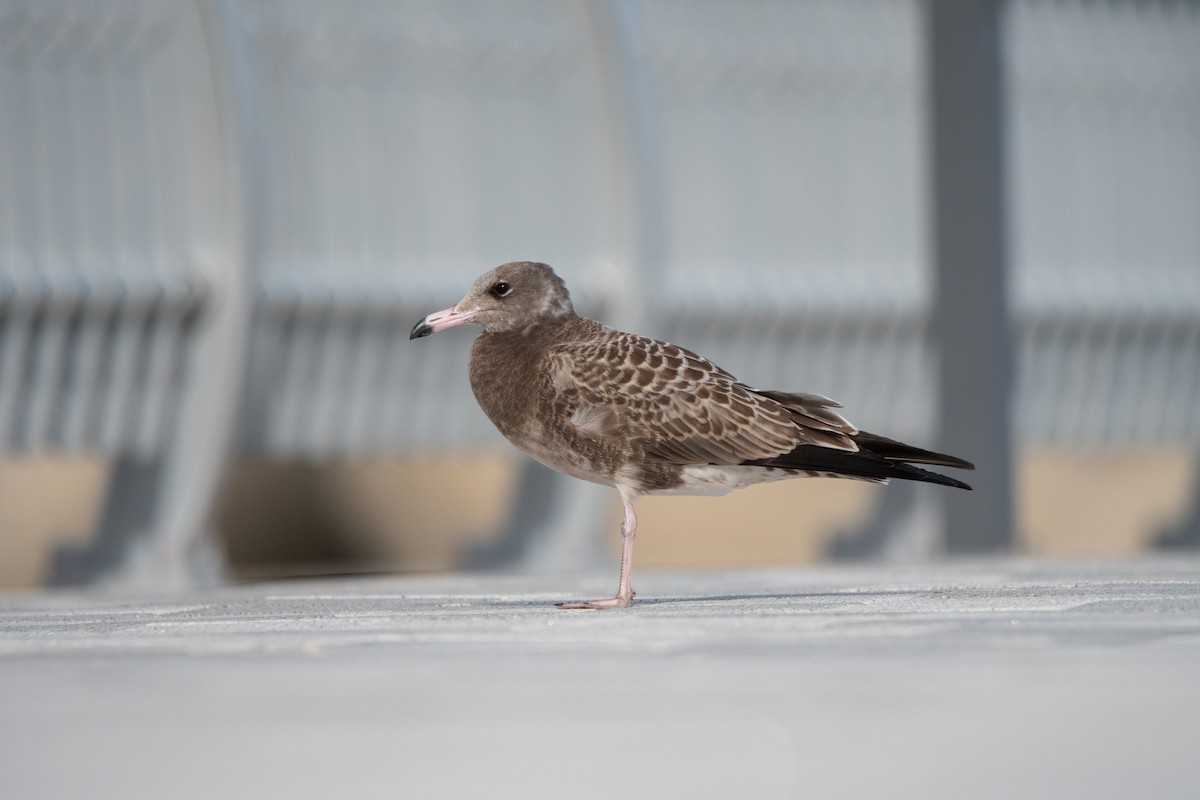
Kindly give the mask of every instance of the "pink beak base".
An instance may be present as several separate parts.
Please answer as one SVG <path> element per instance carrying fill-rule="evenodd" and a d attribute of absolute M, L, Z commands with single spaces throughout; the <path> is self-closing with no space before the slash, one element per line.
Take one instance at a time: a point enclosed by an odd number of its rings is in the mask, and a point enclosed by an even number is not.
<path fill-rule="evenodd" d="M 410 334 L 410 340 L 431 335 L 445 329 L 468 323 L 479 311 L 460 312 L 456 311 L 456 307 L 451 307 L 428 315 L 416 323 Z"/>

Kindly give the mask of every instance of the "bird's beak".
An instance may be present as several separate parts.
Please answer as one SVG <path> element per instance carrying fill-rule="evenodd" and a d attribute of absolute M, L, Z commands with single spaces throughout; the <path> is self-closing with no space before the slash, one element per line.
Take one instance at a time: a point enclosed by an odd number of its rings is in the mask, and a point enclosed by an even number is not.
<path fill-rule="evenodd" d="M 464 324 L 468 322 L 479 313 L 478 309 L 459 313 L 456 306 L 428 315 L 416 323 L 410 334 L 410 340 L 424 337 L 448 328 Z"/>

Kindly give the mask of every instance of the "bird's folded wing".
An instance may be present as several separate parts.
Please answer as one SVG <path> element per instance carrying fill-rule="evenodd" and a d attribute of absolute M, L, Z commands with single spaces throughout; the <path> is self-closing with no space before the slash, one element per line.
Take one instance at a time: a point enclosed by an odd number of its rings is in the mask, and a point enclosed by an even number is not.
<path fill-rule="evenodd" d="M 620 437 L 641 447 L 646 454 L 672 463 L 732 465 L 779 456 L 804 443 L 856 452 L 858 448 L 849 437 L 856 429 L 829 408 L 837 404 L 815 395 L 790 395 L 757 392 L 699 355 L 671 344 L 631 334 L 608 331 L 602 337 L 557 345 L 549 356 L 548 366 L 558 402 L 568 411 L 570 422 L 587 435 Z"/>

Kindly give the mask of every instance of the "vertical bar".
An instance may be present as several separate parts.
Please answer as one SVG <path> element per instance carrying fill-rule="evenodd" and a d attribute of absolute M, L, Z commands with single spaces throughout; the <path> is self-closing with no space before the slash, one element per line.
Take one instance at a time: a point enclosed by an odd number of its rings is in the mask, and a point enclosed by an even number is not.
<path fill-rule="evenodd" d="M 102 450 L 109 453 L 125 453 L 128 449 L 128 410 L 134 399 L 135 383 L 145 321 L 145 309 L 135 305 L 118 310 L 116 326 L 111 342 L 111 360 L 108 364 L 106 390 L 101 401 L 101 424 L 98 436 Z"/>
<path fill-rule="evenodd" d="M 304 422 L 307 444 L 304 448 L 305 454 L 314 459 L 338 455 L 342 452 L 344 441 L 338 428 L 345 417 L 350 365 L 354 354 L 355 317 L 362 312 L 352 304 L 341 304 L 332 299 L 327 323 L 320 344 L 320 355 L 313 369 L 314 384 L 310 392 L 309 416 Z"/>
<path fill-rule="evenodd" d="M 172 382 L 175 359 L 181 357 L 181 339 L 184 334 L 184 314 L 183 301 L 179 300 L 179 307 L 168 303 L 154 315 L 150 326 L 143 395 L 138 408 L 136 426 L 133 432 L 134 451 L 148 458 L 162 451 L 168 435 L 166 424 L 169 414 L 169 402 L 178 400 L 173 391 Z"/>
<path fill-rule="evenodd" d="M 0 450 L 23 449 L 22 432 L 19 425 L 26 395 L 24 375 L 35 324 L 34 315 L 29 307 L 28 298 L 21 297 L 19 290 L 15 290 L 12 304 L 0 316 L 0 405 Z"/>
<path fill-rule="evenodd" d="M 371 435 L 372 421 L 380 418 L 382 409 L 372 416 L 371 408 L 378 396 L 378 381 L 380 372 L 375 366 L 377 355 L 382 348 L 382 336 L 387 327 L 383 323 L 381 314 L 367 304 L 362 311 L 357 325 L 353 345 L 348 356 L 349 362 L 346 385 L 349 390 L 341 417 L 341 447 L 343 453 L 360 457 L 379 448 Z"/>
<path fill-rule="evenodd" d="M 101 345 L 104 337 L 104 324 L 102 311 L 94 306 L 88 306 L 86 298 L 77 325 L 77 331 L 72 349 L 74 359 L 64 400 L 62 444 L 65 449 L 72 452 L 80 452 L 91 448 L 94 443 L 88 439 L 87 423 L 89 410 L 94 407 L 98 393 L 97 388 Z"/>
<path fill-rule="evenodd" d="M 280 424 L 278 428 L 277 452 L 309 455 L 309 451 L 318 449 L 314 441 L 316 433 L 311 427 L 319 385 L 320 368 L 323 358 L 328 355 L 326 343 L 332 335 L 331 326 L 332 314 L 329 307 L 309 307 L 321 302 L 310 298 L 307 287 L 302 293 L 301 304 L 295 313 L 291 344 L 291 357 L 285 390 L 280 407 Z"/>
<path fill-rule="evenodd" d="M 64 387 L 63 375 L 69 341 L 70 321 L 70 307 L 62 298 L 54 298 L 55 289 L 62 290 L 62 286 L 50 288 L 52 301 L 43 313 L 40 333 L 30 351 L 34 369 L 24 377 L 30 382 L 28 413 L 25 422 L 25 445 L 31 452 L 45 452 L 60 442 L 61 426 L 56 424 Z"/>
<path fill-rule="evenodd" d="M 980 553 L 1008 548 L 1012 544 L 1011 401 L 1014 357 L 1008 307 L 1004 211 L 1003 128 L 999 0 L 927 0 L 927 34 L 936 300 L 933 329 L 940 358 L 939 392 L 942 448 L 978 463 L 974 493 L 948 492 L 944 498 L 944 548 L 951 553 Z"/>

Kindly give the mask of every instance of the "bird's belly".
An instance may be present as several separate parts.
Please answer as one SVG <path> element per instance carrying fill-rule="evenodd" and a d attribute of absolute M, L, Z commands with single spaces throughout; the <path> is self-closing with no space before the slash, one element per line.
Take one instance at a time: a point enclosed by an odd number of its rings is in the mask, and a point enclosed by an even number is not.
<path fill-rule="evenodd" d="M 755 466 L 721 465 L 688 465 L 682 467 L 679 478 L 679 484 L 674 487 L 647 491 L 646 494 L 720 496 L 740 488 L 797 477 L 803 477 L 805 473 L 796 470 Z"/>
<path fill-rule="evenodd" d="M 615 484 L 613 470 L 610 465 L 595 463 L 595 453 L 587 453 L 568 447 L 546 443 L 539 439 L 517 435 L 507 437 L 513 445 L 545 466 L 573 477 L 587 481 L 611 486 Z"/>
<path fill-rule="evenodd" d="M 681 468 L 679 484 L 669 488 L 645 491 L 644 494 L 719 496 L 740 488 L 763 483 L 768 483 L 795 478 L 828 478 L 847 479 L 886 484 L 887 479 L 856 476 L 818 470 L 807 470 L 773 467 L 729 465 L 688 465 Z"/>

